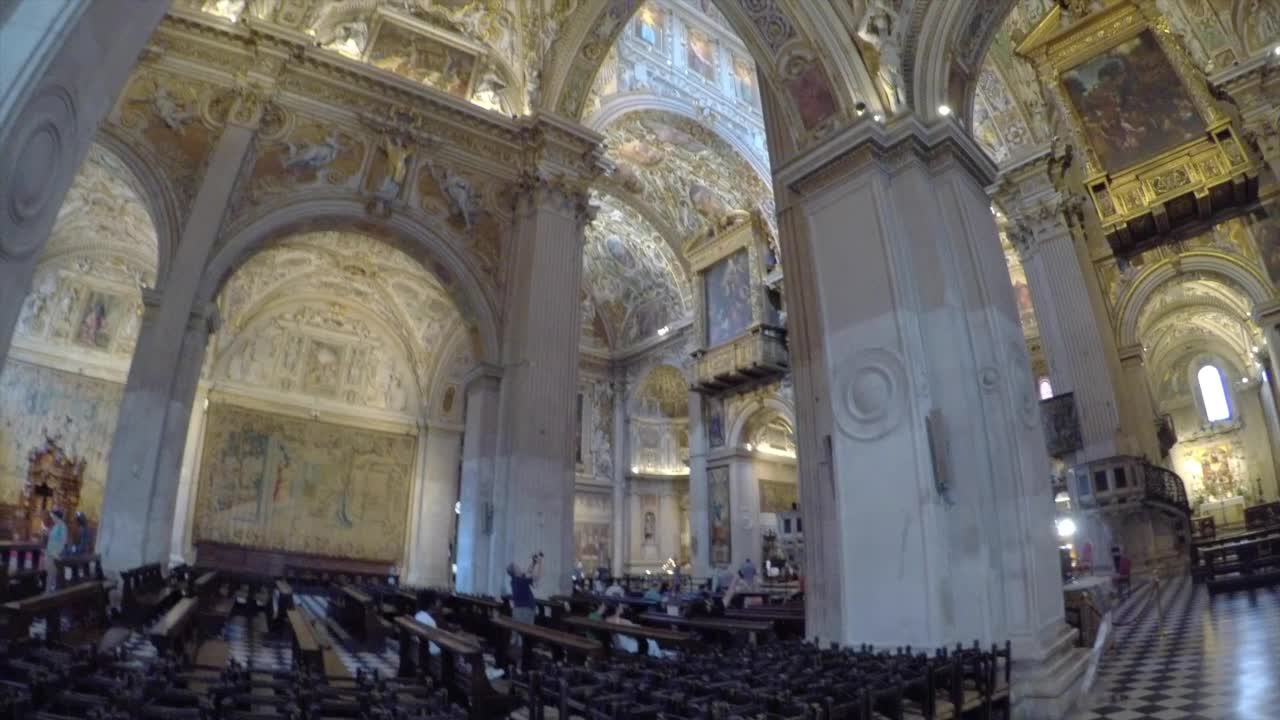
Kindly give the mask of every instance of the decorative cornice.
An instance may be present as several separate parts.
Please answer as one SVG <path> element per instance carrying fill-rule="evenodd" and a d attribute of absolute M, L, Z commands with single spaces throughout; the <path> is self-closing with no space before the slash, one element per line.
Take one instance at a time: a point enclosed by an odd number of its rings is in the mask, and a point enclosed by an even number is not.
<path fill-rule="evenodd" d="M 996 174 L 996 166 L 957 122 L 945 120 L 926 125 L 915 114 L 898 117 L 885 124 L 866 119 L 838 133 L 775 171 L 775 183 L 784 185 L 802 196 L 813 194 L 842 179 L 872 167 L 892 174 L 913 163 L 923 163 L 933 168 L 955 162 L 985 187 L 991 184 Z"/>
<path fill-rule="evenodd" d="M 493 389 L 497 389 L 503 377 L 504 371 L 500 365 L 484 362 L 479 362 L 465 375 L 463 383 L 464 391 L 468 393 L 473 389 L 473 385 L 478 386 L 485 386 Z"/>

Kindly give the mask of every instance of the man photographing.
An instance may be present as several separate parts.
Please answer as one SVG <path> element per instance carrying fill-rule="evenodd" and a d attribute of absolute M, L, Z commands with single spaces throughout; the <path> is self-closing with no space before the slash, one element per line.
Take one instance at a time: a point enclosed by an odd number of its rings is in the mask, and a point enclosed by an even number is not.
<path fill-rule="evenodd" d="M 510 579 L 512 603 L 512 617 L 515 621 L 531 624 L 535 624 L 536 610 L 536 603 L 533 591 L 534 586 L 540 578 L 542 571 L 543 552 L 539 551 L 533 554 L 530 565 L 527 570 L 522 571 L 514 561 L 508 565 L 507 571 Z"/>

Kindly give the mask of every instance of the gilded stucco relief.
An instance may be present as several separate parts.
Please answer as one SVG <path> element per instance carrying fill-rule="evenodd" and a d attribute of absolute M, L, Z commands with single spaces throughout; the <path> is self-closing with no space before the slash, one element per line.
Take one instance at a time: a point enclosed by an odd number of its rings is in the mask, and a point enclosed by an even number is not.
<path fill-rule="evenodd" d="M 649 370 L 632 394 L 629 402 L 631 462 L 633 467 L 643 473 L 659 475 L 680 475 L 688 473 L 689 437 L 688 399 L 689 385 L 680 370 L 670 365 L 658 364 Z"/>
<path fill-rule="evenodd" d="M 117 103 L 115 112 L 108 119 L 126 136 L 148 148 L 149 154 L 164 168 L 164 173 L 172 182 L 181 202 L 188 206 L 194 199 L 205 165 L 218 134 L 213 120 L 205 111 L 219 94 L 213 85 L 185 74 L 180 76 L 173 72 L 142 64 L 137 68 Z"/>

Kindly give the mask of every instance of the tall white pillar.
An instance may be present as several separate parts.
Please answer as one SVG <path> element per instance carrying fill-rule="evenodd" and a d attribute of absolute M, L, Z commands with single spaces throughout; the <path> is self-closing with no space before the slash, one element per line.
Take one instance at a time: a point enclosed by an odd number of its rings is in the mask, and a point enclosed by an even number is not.
<path fill-rule="evenodd" d="M 568 592 L 573 564 L 572 531 L 575 473 L 574 450 L 580 324 L 578 316 L 585 226 L 592 214 L 585 186 L 572 181 L 550 180 L 540 173 L 529 176 L 517 197 L 513 230 L 512 255 L 504 316 L 502 402 L 499 443 L 505 463 L 500 466 L 493 494 L 495 511 L 494 544 L 497 562 L 490 567 L 489 592 L 498 593 L 508 586 L 501 570 L 511 561 L 525 566 L 535 552 L 543 552 L 542 579 L 534 589 L 541 596 Z"/>
<path fill-rule="evenodd" d="M 1045 153 L 1023 164 L 1005 175 L 996 194 L 1013 226 L 1009 234 L 1022 259 L 1055 394 L 1072 392 L 1080 421 L 1083 448 L 1072 459 L 1078 464 L 1125 454 L 1137 454 L 1155 442 L 1153 425 L 1144 418 L 1126 418 L 1118 354 L 1099 286 L 1087 270 L 1090 266 L 1085 247 L 1077 245 L 1069 221 L 1073 201 L 1060 193 L 1052 181 L 1049 155 Z"/>
<path fill-rule="evenodd" d="M 709 499 L 707 483 L 707 455 L 709 451 L 701 393 L 689 392 L 689 508 L 690 538 L 693 572 L 695 577 L 706 578 L 711 576 Z"/>
<path fill-rule="evenodd" d="M 408 584 L 431 587 L 448 587 L 450 578 L 449 544 L 454 536 L 455 504 L 458 499 L 458 477 L 462 438 L 457 430 L 440 426 L 431 426 L 419 435 L 421 451 L 421 472 L 417 477 L 414 498 L 411 544 L 406 575 Z"/>
<path fill-rule="evenodd" d="M 1280 498 L 1280 413 L 1275 400 L 1274 380 L 1269 371 L 1263 373 L 1262 380 L 1258 385 L 1257 390 L 1260 403 L 1266 425 L 1269 450 L 1272 461 L 1273 474 L 1272 481 L 1269 486 L 1264 484 L 1263 491 L 1265 501 L 1274 501 Z"/>
<path fill-rule="evenodd" d="M 456 586 L 462 593 L 489 593 L 494 518 L 493 511 L 493 488 L 499 465 L 498 444 L 501 380 L 501 367 L 482 363 L 467 375 L 465 387 L 465 428 L 463 440 L 463 457 L 460 490 L 461 512 L 458 519 L 457 545 L 455 551 L 458 567 Z"/>
<path fill-rule="evenodd" d="M 1142 345 L 1135 344 L 1118 349 L 1123 377 L 1123 387 L 1122 400 L 1130 404 L 1129 415 L 1135 419 L 1135 423 L 1140 423 L 1152 428 L 1151 432 L 1134 433 L 1139 443 L 1139 451 L 1155 464 L 1161 464 L 1161 455 L 1158 438 L 1155 431 L 1158 414 L 1145 365 Z"/>
<path fill-rule="evenodd" d="M 612 509 L 612 523 L 611 574 L 616 577 L 624 574 L 628 562 L 629 542 L 627 515 L 627 479 L 629 474 L 631 459 L 629 453 L 629 430 L 627 418 L 627 387 L 625 381 L 619 380 L 613 383 L 614 407 L 613 427 L 614 447 Z"/>
<path fill-rule="evenodd" d="M 194 564 L 196 559 L 192 541 L 192 529 L 198 492 L 199 472 L 201 466 L 204 441 L 204 431 L 207 418 L 208 385 L 202 383 L 198 385 L 190 417 L 175 507 L 175 516 L 171 543 L 170 562 L 175 564 L 180 563 Z"/>
<path fill-rule="evenodd" d="M 142 49 L 169 6 L 168 0 L 136 0 L 123 14 L 115 3 L 84 0 L 11 0 L 0 13 L 0 138 L 0 206 L 7 210 L 0 213 L 0 367 L 5 361 L 22 304 L 30 288 L 35 263 L 48 238 L 65 195 L 86 156 L 98 128 L 121 91 Z"/>
<path fill-rule="evenodd" d="M 810 595 L 810 634 L 842 642 L 933 647 L 978 639 L 984 643 L 1012 641 L 1019 708 L 1058 718 L 1074 699 L 1088 656 L 1072 647 L 1073 631 L 1063 622 L 1063 598 L 1053 526 L 1053 501 L 1036 391 L 1000 243 L 985 191 L 995 171 L 990 161 L 958 124 L 944 120 L 927 127 L 912 115 L 887 123 L 861 122 L 775 171 L 775 191 L 786 217 L 780 226 L 788 274 L 807 281 L 786 283 L 789 326 L 802 325 L 789 346 L 797 380 L 798 436 L 817 439 L 817 453 L 802 445 L 799 456 L 809 569 L 820 554 L 836 557 L 837 602 Z M 808 537 L 816 520 L 822 536 Z"/>
<path fill-rule="evenodd" d="M 178 474 L 196 381 L 203 359 L 208 330 L 198 343 L 191 342 L 190 319 L 210 312 L 196 306 L 199 281 L 216 240 L 242 168 L 250 154 L 265 100 L 259 93 L 238 93 L 225 127 L 216 144 L 189 213 L 157 308 L 142 324 L 119 415 L 131 421 L 120 424 L 113 442 L 104 499 L 101 542 L 104 567 L 116 571 L 166 559 L 171 538 Z"/>

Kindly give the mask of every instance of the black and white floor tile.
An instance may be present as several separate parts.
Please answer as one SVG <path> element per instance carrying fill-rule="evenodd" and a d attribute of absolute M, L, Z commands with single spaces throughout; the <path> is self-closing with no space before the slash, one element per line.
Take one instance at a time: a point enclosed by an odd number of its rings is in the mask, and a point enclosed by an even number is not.
<path fill-rule="evenodd" d="M 1132 624 L 1118 626 L 1116 647 L 1101 663 L 1094 691 L 1074 720 L 1275 720 L 1280 717 L 1280 588 L 1268 588 L 1209 596 L 1205 587 L 1180 578 L 1163 589 L 1159 606 L 1150 604 Z"/>

